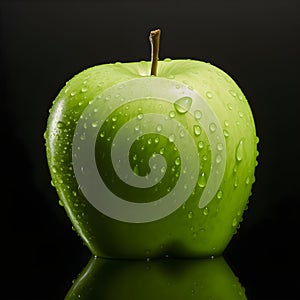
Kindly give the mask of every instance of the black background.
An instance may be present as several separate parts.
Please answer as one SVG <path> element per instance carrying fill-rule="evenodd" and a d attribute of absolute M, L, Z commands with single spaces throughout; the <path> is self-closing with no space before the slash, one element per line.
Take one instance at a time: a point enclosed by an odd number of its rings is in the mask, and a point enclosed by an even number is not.
<path fill-rule="evenodd" d="M 300 20 L 300 1 L 241 1 L 123 1 L 107 1 L 13 1 L 1 2 L 0 44 L 1 84 L 1 208 L 2 285 L 9 293 L 6 299 L 62 299 L 76 276 L 89 260 L 90 253 L 72 229 L 64 211 L 58 204 L 57 194 L 51 184 L 46 160 L 43 135 L 51 103 L 66 81 L 85 68 L 102 63 L 146 60 L 150 59 L 149 30 L 162 28 L 160 57 L 187 58 L 208 61 L 224 70 L 234 78 L 246 95 L 253 111 L 260 140 L 259 149 L 260 154 L 253 193 L 241 227 L 226 250 L 224 256 L 246 290 L 248 299 L 295 299 L 300 280 L 298 263 L 300 179 L 299 170 L 300 153 L 299 142 Z"/>

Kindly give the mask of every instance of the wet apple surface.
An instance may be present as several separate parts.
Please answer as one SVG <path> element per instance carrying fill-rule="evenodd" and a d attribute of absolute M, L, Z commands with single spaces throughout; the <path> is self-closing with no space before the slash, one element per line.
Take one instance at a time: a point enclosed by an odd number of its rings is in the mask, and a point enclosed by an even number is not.
<path fill-rule="evenodd" d="M 151 62 L 105 64 L 87 69 L 72 78 L 61 91 L 54 102 L 49 118 L 46 134 L 47 155 L 53 181 L 61 200 L 75 228 L 94 255 L 105 257 L 130 258 L 161 257 L 165 255 L 180 257 L 207 257 L 222 253 L 238 227 L 249 198 L 254 177 L 257 153 L 256 148 L 257 140 L 254 121 L 249 104 L 239 87 L 225 72 L 208 63 L 192 60 L 166 60 L 158 62 L 157 76 L 149 75 Z"/>

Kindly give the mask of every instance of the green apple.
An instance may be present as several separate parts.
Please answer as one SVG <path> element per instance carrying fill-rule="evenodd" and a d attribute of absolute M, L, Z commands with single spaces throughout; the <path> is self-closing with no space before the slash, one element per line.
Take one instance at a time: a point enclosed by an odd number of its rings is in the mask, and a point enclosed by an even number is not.
<path fill-rule="evenodd" d="M 108 260 L 100 258 L 92 258 L 76 280 L 68 292 L 65 298 L 67 300 L 79 299 L 86 300 L 97 300 L 101 299 L 110 300 L 120 299 L 127 300 L 142 300 L 187 299 L 211 299 L 246 300 L 245 290 L 222 256 L 212 259 L 186 259 L 178 260 L 168 259 L 144 261 Z"/>
<path fill-rule="evenodd" d="M 60 200 L 77 232 L 94 255 L 109 258 L 139 258 L 168 256 L 185 257 L 203 257 L 222 254 L 239 226 L 251 192 L 257 156 L 257 139 L 253 116 L 248 101 L 233 79 L 220 69 L 208 63 L 187 59 L 176 60 L 166 59 L 157 63 L 155 72 L 150 74 L 155 62 L 140 62 L 105 64 L 86 69 L 69 80 L 57 96 L 51 109 L 45 134 L 47 157 L 53 183 L 58 193 Z"/>

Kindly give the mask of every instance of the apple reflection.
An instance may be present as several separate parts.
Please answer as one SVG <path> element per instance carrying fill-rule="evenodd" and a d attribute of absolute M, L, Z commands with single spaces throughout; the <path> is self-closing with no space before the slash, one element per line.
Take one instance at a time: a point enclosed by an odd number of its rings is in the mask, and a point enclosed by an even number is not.
<path fill-rule="evenodd" d="M 224 300 L 247 299 L 243 288 L 227 263 L 224 258 L 222 256 L 212 259 L 186 259 L 182 260 L 170 259 L 143 261 L 111 260 L 99 258 L 92 258 L 76 280 L 66 296 L 66 300 L 76 299 L 87 300 L 127 300 L 180 299 L 206 299 L 217 299 Z"/>

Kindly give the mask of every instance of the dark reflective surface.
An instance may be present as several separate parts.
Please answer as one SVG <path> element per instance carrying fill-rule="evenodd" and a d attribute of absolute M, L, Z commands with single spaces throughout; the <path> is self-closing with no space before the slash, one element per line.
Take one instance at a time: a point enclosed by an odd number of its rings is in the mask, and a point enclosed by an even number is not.
<path fill-rule="evenodd" d="M 122 299 L 126 300 L 181 299 L 218 299 L 227 300 L 246 299 L 245 290 L 239 282 L 238 278 L 233 272 L 223 257 L 219 257 L 212 259 L 185 259 L 181 260 L 171 259 L 167 259 L 144 261 L 108 260 L 100 258 L 91 258 L 88 264 L 74 282 L 65 299 L 68 300 L 78 299 L 85 300 L 113 300 Z"/>

